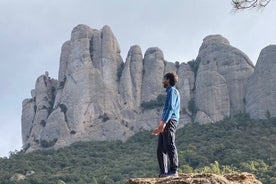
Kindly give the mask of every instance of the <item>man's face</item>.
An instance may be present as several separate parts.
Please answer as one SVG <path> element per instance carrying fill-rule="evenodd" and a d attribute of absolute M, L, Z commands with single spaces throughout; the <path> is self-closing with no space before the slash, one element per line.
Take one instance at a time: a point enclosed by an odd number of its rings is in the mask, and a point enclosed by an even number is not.
<path fill-rule="evenodd" d="M 169 86 L 169 80 L 165 78 L 163 78 L 163 82 L 161 83 L 163 83 L 163 87 L 166 88 Z"/>

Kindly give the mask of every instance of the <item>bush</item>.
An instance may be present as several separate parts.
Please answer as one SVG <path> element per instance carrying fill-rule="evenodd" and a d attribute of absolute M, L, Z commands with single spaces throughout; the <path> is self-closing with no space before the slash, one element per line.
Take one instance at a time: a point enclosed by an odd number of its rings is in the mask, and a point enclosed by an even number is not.
<path fill-rule="evenodd" d="M 147 102 L 143 102 L 142 101 L 141 106 L 143 110 L 149 109 L 153 109 L 158 107 L 162 107 L 164 105 L 166 97 L 166 95 L 163 95 L 161 94 L 157 96 L 156 100 L 151 100 Z"/>
<path fill-rule="evenodd" d="M 189 61 L 188 63 L 190 66 L 196 77 L 198 69 L 199 68 L 200 60 L 201 60 L 200 57 L 197 57 L 196 60 Z"/>
<path fill-rule="evenodd" d="M 192 98 L 188 103 L 188 108 L 191 113 L 192 111 L 192 114 L 195 114 L 197 111 L 196 103 L 194 98 Z"/>
<path fill-rule="evenodd" d="M 66 82 L 66 78 L 67 79 L 65 75 L 63 80 L 59 82 L 58 87 L 58 89 L 63 89 Z"/>
<path fill-rule="evenodd" d="M 99 119 L 102 119 L 103 122 L 105 122 L 109 120 L 110 119 L 106 113 L 104 113 L 104 114 L 99 116 Z"/>
<path fill-rule="evenodd" d="M 0 184 L 11 183 L 9 179 L 14 173 L 18 172 L 23 174 L 27 171 L 35 171 L 35 174 L 26 177 L 26 180 L 17 182 L 23 184 L 38 183 L 57 184 L 57 180 L 63 180 L 66 184 L 79 183 L 126 183 L 128 178 L 141 177 L 156 177 L 158 173 L 158 165 L 156 159 L 156 155 L 157 137 L 151 135 L 151 131 L 144 131 L 138 133 L 131 137 L 125 142 L 119 141 L 101 141 L 79 142 L 57 150 L 36 151 L 26 154 L 22 151 L 17 151 L 11 154 L 9 158 L 0 158 Z M 211 172 L 220 174 L 238 172 L 253 172 L 257 179 L 264 183 L 275 183 L 276 179 L 276 165 L 275 160 L 276 150 L 275 146 L 276 134 L 276 118 L 272 118 L 263 120 L 252 120 L 248 119 L 246 114 L 241 114 L 234 117 L 230 117 L 225 120 L 216 123 L 203 125 L 191 123 L 184 126 L 184 128 L 178 129 L 176 133 L 176 143 L 178 150 L 180 169 L 184 172 Z M 41 143 L 47 147 L 53 143 L 41 140 Z"/>
<path fill-rule="evenodd" d="M 52 147 L 57 141 L 57 139 L 55 139 L 51 141 L 41 140 L 40 143 L 43 148 L 45 148 Z"/>
<path fill-rule="evenodd" d="M 45 120 L 41 120 L 40 124 L 44 127 L 46 126 L 46 121 Z"/>

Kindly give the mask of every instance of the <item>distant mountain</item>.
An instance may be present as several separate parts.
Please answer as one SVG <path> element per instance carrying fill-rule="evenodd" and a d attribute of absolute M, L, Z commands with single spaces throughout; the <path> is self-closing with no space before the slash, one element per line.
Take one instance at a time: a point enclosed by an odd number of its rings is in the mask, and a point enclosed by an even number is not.
<path fill-rule="evenodd" d="M 120 48 L 117 40 L 108 26 L 104 26 L 101 30 L 92 29 L 85 25 L 78 25 L 73 29 L 70 40 L 64 43 L 61 50 L 60 62 L 58 79 L 51 79 L 47 71 L 36 80 L 35 87 L 31 92 L 32 97 L 24 100 L 22 110 L 22 131 L 23 147 L 28 152 L 39 149 L 60 148 L 78 141 L 101 140 L 125 140 L 139 131 L 153 129 L 159 121 L 165 92 L 162 86 L 162 79 L 164 74 L 169 71 L 176 71 L 179 76 L 178 88 L 181 96 L 181 114 L 179 128 L 188 123 L 195 122 L 203 123 L 216 122 L 230 116 L 241 113 L 248 113 L 252 119 L 260 119 L 271 117 L 276 117 L 276 45 L 268 46 L 262 50 L 255 68 L 245 53 L 230 45 L 228 40 L 220 35 L 210 35 L 203 39 L 198 55 L 195 60 L 184 63 L 165 61 L 162 50 L 156 47 L 147 49 L 144 55 L 138 45 L 132 46 L 129 51 L 125 63 L 120 54 Z"/>

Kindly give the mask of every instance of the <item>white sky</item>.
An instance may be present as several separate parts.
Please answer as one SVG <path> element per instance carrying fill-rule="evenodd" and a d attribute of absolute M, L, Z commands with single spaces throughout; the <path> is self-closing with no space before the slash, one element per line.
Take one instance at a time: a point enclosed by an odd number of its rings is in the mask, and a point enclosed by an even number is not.
<path fill-rule="evenodd" d="M 273 0 L 263 11 L 249 10 L 238 12 L 232 12 L 231 0 L 195 0 L 191 1 L 179 0 L 63 0 L 0 0 L 0 82 L 1 86 L 0 91 L 0 157 L 8 156 L 10 151 L 20 150 L 22 146 L 21 137 L 21 122 L 22 100 L 31 97 L 30 91 L 34 88 L 35 82 L 38 77 L 48 71 L 51 78 L 57 78 L 59 65 L 60 48 L 65 41 L 69 40 L 72 29 L 79 24 L 85 24 L 95 29 L 101 29 L 105 24 L 110 26 L 120 45 L 122 58 L 125 60 L 128 51 L 131 46 L 137 44 L 142 48 L 143 55 L 148 48 L 157 46 L 163 51 L 165 59 L 172 62 L 178 61 L 187 62 L 196 58 L 200 46 L 204 37 L 211 34 L 220 34 L 229 40 L 231 45 L 241 50 L 248 55 L 255 65 L 261 49 L 268 45 L 276 43 L 276 26 L 275 22 L 276 14 L 276 4 Z"/>

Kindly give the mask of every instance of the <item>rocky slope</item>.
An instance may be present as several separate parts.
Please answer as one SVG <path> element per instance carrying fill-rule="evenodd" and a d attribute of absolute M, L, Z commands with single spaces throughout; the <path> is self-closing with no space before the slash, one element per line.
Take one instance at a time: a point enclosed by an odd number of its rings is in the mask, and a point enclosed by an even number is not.
<path fill-rule="evenodd" d="M 141 178 L 131 179 L 126 183 L 129 184 L 261 184 L 261 182 L 256 179 L 252 174 L 246 173 L 242 173 L 238 174 L 229 174 L 225 175 L 207 174 L 182 174 L 178 177 L 170 178 Z"/>
<path fill-rule="evenodd" d="M 141 48 L 137 45 L 132 46 L 129 51 L 125 63 L 121 57 L 119 44 L 110 27 L 104 26 L 101 30 L 93 29 L 85 25 L 78 25 L 72 31 L 70 40 L 66 41 L 61 48 L 60 62 L 58 79 L 51 79 L 47 71 L 36 80 L 35 87 L 31 92 L 31 98 L 25 99 L 22 105 L 22 137 L 24 150 L 30 151 L 38 149 L 59 148 L 77 141 L 100 140 L 125 140 L 130 136 L 143 129 L 150 130 L 158 123 L 165 91 L 161 83 L 164 74 L 169 71 L 176 71 L 179 76 L 178 88 L 181 96 L 181 114 L 179 128 L 187 123 L 196 122 L 202 123 L 215 122 L 221 120 L 225 117 L 240 113 L 249 113 L 252 118 L 265 118 L 269 116 L 276 116 L 275 92 L 276 88 L 275 81 L 275 46 L 269 46 L 263 50 L 256 65 L 256 70 L 248 57 L 240 50 L 230 45 L 228 40 L 219 35 L 210 35 L 204 38 L 196 60 L 187 63 L 169 62 L 164 59 L 164 55 L 161 49 L 156 47 L 148 48 L 143 56 Z"/>

